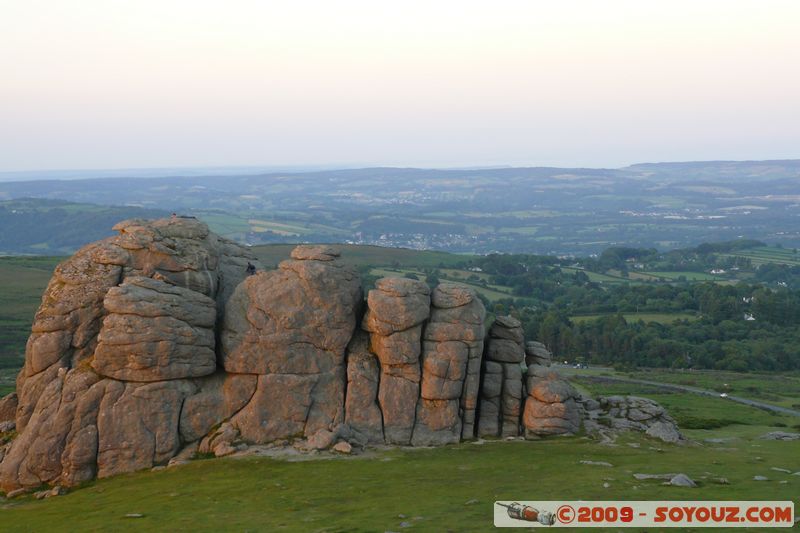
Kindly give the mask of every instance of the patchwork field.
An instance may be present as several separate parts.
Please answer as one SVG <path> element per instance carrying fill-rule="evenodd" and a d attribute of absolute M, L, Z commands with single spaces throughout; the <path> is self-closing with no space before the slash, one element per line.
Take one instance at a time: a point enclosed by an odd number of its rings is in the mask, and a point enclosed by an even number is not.
<path fill-rule="evenodd" d="M 734 257 L 741 257 L 749 259 L 754 266 L 758 266 L 762 264 L 773 263 L 794 266 L 800 265 L 800 253 L 795 249 L 791 249 L 771 247 L 759 247 L 724 255 Z"/>
<path fill-rule="evenodd" d="M 681 313 L 624 313 L 622 314 L 626 321 L 631 322 L 639 321 L 650 322 L 654 322 L 662 324 L 670 324 L 679 320 L 687 320 L 691 321 L 698 320 L 699 316 L 695 313 L 689 312 Z M 590 315 L 581 315 L 571 316 L 570 320 L 575 323 L 590 321 L 608 315 L 600 314 L 594 314 Z"/>

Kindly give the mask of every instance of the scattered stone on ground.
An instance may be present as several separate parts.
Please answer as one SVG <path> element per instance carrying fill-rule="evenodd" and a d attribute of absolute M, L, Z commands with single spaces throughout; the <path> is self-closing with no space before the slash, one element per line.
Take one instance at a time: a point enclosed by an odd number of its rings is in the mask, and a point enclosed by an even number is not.
<path fill-rule="evenodd" d="M 674 486 L 687 487 L 697 487 L 696 483 L 689 477 L 686 474 L 680 473 L 670 479 L 669 484 Z"/>
<path fill-rule="evenodd" d="M 340 453 L 345 454 L 352 454 L 352 448 L 351 444 L 346 441 L 340 441 L 335 445 L 333 446 L 333 450 Z"/>
<path fill-rule="evenodd" d="M 796 433 L 780 431 L 775 431 L 762 435 L 760 438 L 763 440 L 796 440 L 800 439 L 800 433 Z"/>
<path fill-rule="evenodd" d="M 638 480 L 649 480 L 653 479 L 660 480 L 670 480 L 679 474 L 675 473 L 655 474 L 634 473 L 633 477 Z"/>
<path fill-rule="evenodd" d="M 603 461 L 581 460 L 579 462 L 580 464 L 589 465 L 608 467 L 613 467 L 614 465 L 608 462 Z"/>

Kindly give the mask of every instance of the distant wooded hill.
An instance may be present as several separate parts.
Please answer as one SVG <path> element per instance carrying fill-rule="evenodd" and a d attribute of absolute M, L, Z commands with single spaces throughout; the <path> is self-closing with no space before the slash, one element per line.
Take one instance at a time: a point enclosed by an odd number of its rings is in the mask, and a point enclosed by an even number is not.
<path fill-rule="evenodd" d="M 0 202 L 0 254 L 14 254 L 61 255 L 71 253 L 85 244 L 110 236 L 114 233 L 111 229 L 117 222 L 130 218 L 154 218 L 166 216 L 167 212 L 156 209 L 146 209 L 134 207 L 104 206 L 85 204 L 79 204 L 56 200 L 34 199 L 23 199 L 10 201 Z"/>
<path fill-rule="evenodd" d="M 511 168 L 438 170 L 405 168 L 376 168 L 248 175 L 49 180 L 0 183 L 0 199 L 38 198 L 107 206 L 120 205 L 196 215 L 208 222 L 213 230 L 232 239 L 252 244 L 311 242 L 344 242 L 481 254 L 495 252 L 585 256 L 618 246 L 667 250 L 726 240 L 753 239 L 790 248 L 800 247 L 800 161 L 668 163 L 642 164 L 619 169 Z M 40 237 L 28 238 L 29 226 L 20 226 L 16 245 L 45 242 Z"/>

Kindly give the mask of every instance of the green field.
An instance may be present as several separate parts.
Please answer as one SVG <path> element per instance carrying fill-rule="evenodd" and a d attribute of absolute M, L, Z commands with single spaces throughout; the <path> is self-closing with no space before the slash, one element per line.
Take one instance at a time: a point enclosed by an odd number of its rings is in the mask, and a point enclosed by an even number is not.
<path fill-rule="evenodd" d="M 800 253 L 792 249 L 788 249 L 773 247 L 758 247 L 721 255 L 731 257 L 740 257 L 749 259 L 754 267 L 768 263 L 782 264 L 792 266 L 800 265 Z"/>
<path fill-rule="evenodd" d="M 563 267 L 562 265 L 561 270 L 570 273 L 575 273 L 579 271 L 584 272 L 588 277 L 590 281 L 597 283 L 627 283 L 631 281 L 624 277 L 598 273 L 579 268 L 569 267 Z"/>
<path fill-rule="evenodd" d="M 654 322 L 662 324 L 670 324 L 677 320 L 699 320 L 699 315 L 690 312 L 676 313 L 646 313 L 621 313 L 627 322 L 641 321 L 648 322 Z M 570 317 L 571 321 L 577 323 L 593 320 L 605 316 L 609 314 L 592 314 L 590 315 L 577 315 Z"/>
<path fill-rule="evenodd" d="M 702 272 L 668 271 L 653 271 L 645 273 L 658 278 L 669 280 L 677 280 L 682 277 L 689 281 L 722 281 L 726 278 L 720 276 Z"/>
<path fill-rule="evenodd" d="M 635 372 L 625 374 L 626 377 L 638 379 L 678 384 L 725 392 L 737 396 L 762 401 L 787 408 L 800 409 L 800 374 L 794 373 L 746 373 L 719 371 L 687 370 L 642 369 Z"/>
<path fill-rule="evenodd" d="M 28 335 L 34 314 L 40 302 L 41 295 L 45 288 L 55 266 L 63 258 L 57 257 L 32 256 L 30 257 L 0 257 L 0 368 L 10 366 L 17 367 L 21 366 L 25 343 Z"/>

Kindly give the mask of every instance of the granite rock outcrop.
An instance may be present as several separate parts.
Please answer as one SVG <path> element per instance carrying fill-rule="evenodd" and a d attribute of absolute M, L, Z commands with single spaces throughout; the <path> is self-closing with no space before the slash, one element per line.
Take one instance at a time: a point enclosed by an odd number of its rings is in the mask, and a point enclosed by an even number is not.
<path fill-rule="evenodd" d="M 5 493 L 48 485 L 73 486 L 98 477 L 182 463 L 197 452 L 225 456 L 255 445 L 291 445 L 302 452 L 329 448 L 347 454 L 369 445 L 435 446 L 481 437 L 536 437 L 572 433 L 606 423 L 673 440 L 669 417 L 658 405 L 641 399 L 581 399 L 570 385 L 549 368 L 550 354 L 541 343 L 525 342 L 521 322 L 510 316 L 497 317 L 487 330 L 485 309 L 473 288 L 445 281 L 432 288 L 418 280 L 395 277 L 378 279 L 365 300 L 359 274 L 330 246 L 299 245 L 276 269 L 265 271 L 248 249 L 213 234 L 204 223 L 188 216 L 151 221 L 129 220 L 115 225 L 119 235 L 85 246 L 55 269 L 34 319 L 16 391 L 0 400 L 0 489 Z"/>

